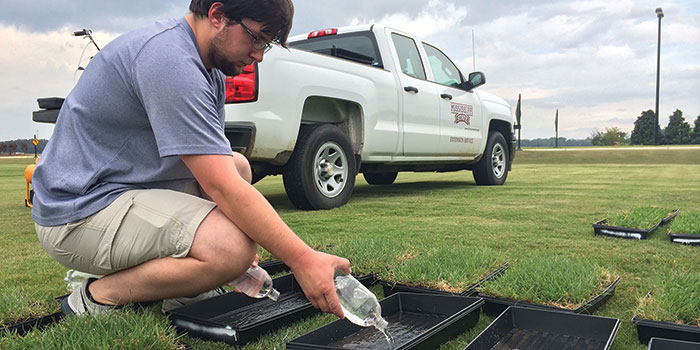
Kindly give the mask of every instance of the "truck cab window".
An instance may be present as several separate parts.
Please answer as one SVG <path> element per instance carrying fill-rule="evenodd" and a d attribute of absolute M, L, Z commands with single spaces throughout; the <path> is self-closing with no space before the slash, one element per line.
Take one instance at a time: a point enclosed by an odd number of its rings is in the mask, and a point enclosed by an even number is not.
<path fill-rule="evenodd" d="M 423 46 L 428 56 L 429 63 L 434 77 L 432 81 L 441 84 L 453 87 L 457 87 L 462 81 L 461 75 L 458 69 L 446 55 L 433 46 L 423 43 Z"/>
<path fill-rule="evenodd" d="M 399 61 L 402 72 L 410 76 L 421 79 L 426 79 L 426 76 L 422 61 L 419 54 L 418 49 L 413 39 L 392 32 L 392 37 Z"/>
<path fill-rule="evenodd" d="M 289 43 L 289 46 L 306 51 L 314 52 L 345 59 L 355 62 L 369 65 L 376 67 L 383 68 L 383 66 L 374 35 L 370 32 L 358 32 L 345 34 L 326 36 L 304 40 Z"/>

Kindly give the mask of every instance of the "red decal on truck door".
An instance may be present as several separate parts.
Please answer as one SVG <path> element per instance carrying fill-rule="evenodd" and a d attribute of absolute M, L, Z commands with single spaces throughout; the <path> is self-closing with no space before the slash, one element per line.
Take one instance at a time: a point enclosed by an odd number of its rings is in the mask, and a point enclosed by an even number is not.
<path fill-rule="evenodd" d="M 470 105 L 463 104 L 451 102 L 451 112 L 455 117 L 454 123 L 457 124 L 463 121 L 466 125 L 470 125 L 470 120 L 473 115 L 473 107 Z"/>

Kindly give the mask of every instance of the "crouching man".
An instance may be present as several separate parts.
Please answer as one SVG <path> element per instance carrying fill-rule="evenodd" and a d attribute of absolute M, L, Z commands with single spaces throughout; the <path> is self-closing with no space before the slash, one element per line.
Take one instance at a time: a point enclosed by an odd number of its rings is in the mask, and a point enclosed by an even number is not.
<path fill-rule="evenodd" d="M 41 246 L 56 260 L 70 269 L 106 276 L 86 281 L 64 301 L 62 308 L 66 313 L 95 314 L 129 303 L 163 300 L 164 310 L 222 293 L 219 286 L 240 276 L 254 262 L 259 244 L 289 266 L 311 303 L 322 310 L 343 317 L 333 283 L 335 269 L 351 272 L 348 260 L 313 250 L 292 232 L 262 195 L 250 184 L 251 172 L 247 159 L 232 151 L 224 132 L 225 75 L 234 76 L 252 62 L 262 62 L 264 54 L 273 46 L 284 47 L 292 24 L 293 8 L 291 0 L 192 0 L 189 13 L 184 17 L 155 23 L 126 34 L 114 40 L 96 55 L 64 102 L 52 137 L 34 173 L 35 204 L 32 212 Z"/>

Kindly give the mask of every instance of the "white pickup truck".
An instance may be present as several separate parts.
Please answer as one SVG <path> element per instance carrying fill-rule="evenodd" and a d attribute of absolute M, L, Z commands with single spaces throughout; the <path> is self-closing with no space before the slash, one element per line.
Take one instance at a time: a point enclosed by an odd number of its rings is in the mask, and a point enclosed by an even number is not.
<path fill-rule="evenodd" d="M 282 174 L 287 195 L 295 206 L 302 209 L 327 209 L 342 206 L 348 201 L 354 187 L 356 175 L 361 172 L 369 184 L 378 185 L 392 184 L 401 171 L 445 171 L 472 170 L 477 185 L 499 185 L 504 184 L 514 156 L 513 117 L 510 106 L 502 99 L 474 89 L 486 82 L 482 72 L 474 72 L 465 77 L 451 60 L 438 48 L 423 40 L 391 28 L 377 25 L 322 30 L 289 39 L 290 50 L 276 48 L 267 53 L 262 63 L 248 66 L 241 75 L 227 79 L 226 134 L 233 148 L 247 156 L 251 163 L 255 182 L 265 176 Z"/>

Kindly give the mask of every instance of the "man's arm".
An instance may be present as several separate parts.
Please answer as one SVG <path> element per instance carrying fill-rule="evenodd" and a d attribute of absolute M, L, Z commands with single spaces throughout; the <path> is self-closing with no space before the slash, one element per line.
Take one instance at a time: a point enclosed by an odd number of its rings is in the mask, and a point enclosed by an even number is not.
<path fill-rule="evenodd" d="M 346 259 L 313 250 L 290 230 L 262 194 L 238 174 L 232 157 L 225 155 L 184 155 L 180 157 L 193 174 L 202 188 L 218 206 L 221 211 L 239 228 L 253 240 L 289 266 L 293 271 L 307 298 L 316 307 L 324 311 L 343 317 L 333 283 L 333 275 L 336 268 L 350 274 L 350 262 Z"/>

